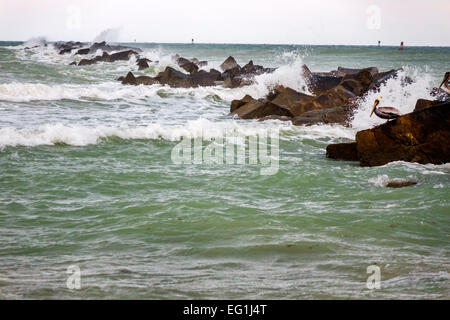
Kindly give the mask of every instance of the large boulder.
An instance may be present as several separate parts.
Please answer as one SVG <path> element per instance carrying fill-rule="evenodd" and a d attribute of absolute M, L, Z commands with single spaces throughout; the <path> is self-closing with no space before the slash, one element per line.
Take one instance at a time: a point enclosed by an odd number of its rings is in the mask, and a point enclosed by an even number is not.
<path fill-rule="evenodd" d="M 202 70 L 195 72 L 190 75 L 190 79 L 192 84 L 192 86 L 215 86 L 217 81 L 221 81 L 221 74 L 217 70 L 211 69 L 209 72 Z"/>
<path fill-rule="evenodd" d="M 191 84 L 189 75 L 181 72 L 170 67 L 166 67 L 164 71 L 159 73 L 155 78 L 157 80 L 162 84 L 166 84 L 173 87 L 191 87 L 190 82 Z"/>
<path fill-rule="evenodd" d="M 195 62 L 194 64 L 194 62 L 182 57 L 181 57 L 177 59 L 177 64 L 186 71 L 190 73 L 194 73 L 198 71 L 199 69 L 199 68 Z M 198 59 L 195 60 L 193 60 L 198 62 Z"/>
<path fill-rule="evenodd" d="M 158 84 L 159 82 L 155 79 L 151 77 L 145 76 L 141 76 L 135 77 L 132 72 L 129 72 L 125 77 L 121 77 L 117 80 L 122 81 L 122 84 L 129 85 L 149 85 Z"/>
<path fill-rule="evenodd" d="M 362 69 L 347 68 L 343 67 L 338 67 L 337 71 L 342 74 L 347 75 L 355 75 L 359 73 L 363 70 L 365 70 L 369 72 L 372 76 L 375 76 L 378 72 L 379 74 L 378 68 L 374 67 L 370 67 Z"/>
<path fill-rule="evenodd" d="M 450 119 L 449 115 L 450 109 L 450 102 L 437 104 L 428 108 L 401 116 L 396 119 L 371 129 L 361 131 L 356 134 L 356 138 L 358 157 L 361 166 L 376 166 L 385 164 L 394 161 L 404 161 L 411 162 L 441 164 L 446 163 L 450 161 Z"/>
<path fill-rule="evenodd" d="M 74 54 L 79 55 L 84 55 L 89 54 L 90 49 L 88 48 L 82 48 L 84 49 L 80 49 Z"/>
<path fill-rule="evenodd" d="M 311 72 L 307 66 L 303 64 L 301 72 L 306 81 L 309 91 L 315 95 L 319 95 L 337 86 L 342 81 L 343 77 L 341 76 L 336 76 L 336 74 L 330 73 L 315 73 Z"/>
<path fill-rule="evenodd" d="M 431 100 L 423 99 L 418 99 L 415 106 L 414 111 L 419 111 L 430 107 L 437 104 L 441 103 L 440 101 L 434 100 L 435 101 Z"/>
<path fill-rule="evenodd" d="M 137 61 L 138 70 L 143 70 L 149 68 L 149 63 L 153 62 L 149 59 L 145 58 L 139 58 Z"/>
<path fill-rule="evenodd" d="M 288 108 L 277 105 L 265 99 L 253 99 L 246 96 L 243 100 L 245 99 L 244 103 L 238 102 L 232 102 L 233 107 L 231 113 L 231 114 L 236 115 L 243 119 L 259 119 L 264 117 L 273 115 L 277 116 L 281 116 L 292 117 L 293 115 Z"/>
<path fill-rule="evenodd" d="M 90 53 L 94 53 L 99 49 L 105 52 L 121 51 L 126 50 L 134 50 L 132 51 L 139 53 L 143 51 L 139 48 L 131 47 L 116 45 L 107 45 L 105 41 L 101 41 L 103 42 L 93 43 L 90 47 Z"/>
<path fill-rule="evenodd" d="M 303 93 L 298 92 L 290 88 L 282 86 L 275 86 L 272 90 L 267 97 L 271 102 L 289 109 L 293 115 L 293 116 L 297 116 L 305 112 L 319 107 L 313 103 L 314 97 L 308 95 Z"/>
<path fill-rule="evenodd" d="M 237 63 L 235 59 L 231 56 L 229 56 L 220 66 L 220 67 L 224 72 L 234 68 L 239 67 L 240 70 L 240 66 Z"/>
<path fill-rule="evenodd" d="M 295 125 L 312 125 L 321 123 L 324 124 L 340 124 L 346 126 L 348 125 L 348 122 L 351 112 L 353 109 L 351 106 L 346 105 L 329 108 L 317 109 L 304 112 L 299 116 L 297 116 L 292 119 L 292 123 Z"/>
<path fill-rule="evenodd" d="M 130 57 L 134 55 L 137 56 L 137 52 L 133 50 L 125 50 L 127 51 L 123 51 L 119 52 L 109 55 L 109 58 L 110 62 L 119 61 L 126 61 L 130 59 Z"/>
<path fill-rule="evenodd" d="M 352 142 L 348 143 L 345 143 L 331 144 L 327 146 L 326 151 L 326 157 L 329 158 L 338 160 L 351 161 L 358 161 L 357 147 L 356 142 Z"/>

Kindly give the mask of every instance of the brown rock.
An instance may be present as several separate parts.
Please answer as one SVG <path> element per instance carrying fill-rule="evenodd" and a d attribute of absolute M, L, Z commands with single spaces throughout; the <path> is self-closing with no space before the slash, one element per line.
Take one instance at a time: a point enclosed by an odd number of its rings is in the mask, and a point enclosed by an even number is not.
<path fill-rule="evenodd" d="M 423 99 L 418 99 L 415 106 L 414 111 L 419 111 L 430 107 L 441 102 L 438 101 L 435 101 Z"/>
<path fill-rule="evenodd" d="M 348 125 L 349 116 L 353 108 L 349 106 L 345 105 L 332 108 L 326 108 L 311 110 L 303 113 L 299 116 L 297 116 L 292 119 L 292 123 L 295 125 L 311 125 L 320 123 L 327 124 L 335 124 Z"/>
<path fill-rule="evenodd" d="M 136 84 L 139 85 L 151 85 L 160 83 L 154 78 L 147 76 L 139 76 L 135 78 L 136 80 Z"/>
<path fill-rule="evenodd" d="M 125 50 L 127 51 L 123 51 L 119 52 L 109 55 L 110 61 L 107 62 L 121 61 L 124 61 L 129 60 L 132 55 L 138 55 L 136 54 L 138 53 L 133 50 Z M 105 51 L 104 55 L 106 53 Z"/>
<path fill-rule="evenodd" d="M 231 56 L 229 56 L 221 65 L 220 67 L 224 72 L 234 68 L 239 67 L 240 69 L 240 67 L 237 63 L 235 59 Z"/>
<path fill-rule="evenodd" d="M 199 67 L 193 62 L 185 58 L 181 57 L 177 59 L 177 64 L 186 71 L 190 73 L 193 73 L 198 71 Z M 198 60 L 194 60 L 197 61 L 198 63 Z"/>
<path fill-rule="evenodd" d="M 357 133 L 356 138 L 358 155 L 361 166 L 373 166 L 382 165 L 394 161 L 399 161 L 416 162 L 424 164 L 428 163 L 439 164 L 450 162 L 450 119 L 449 115 L 450 107 L 450 101 L 432 106 L 428 108 L 401 116 L 394 120 L 371 129 L 361 131 Z"/>
<path fill-rule="evenodd" d="M 212 86 L 216 85 L 216 81 L 220 81 L 221 79 L 221 73 L 213 69 L 209 72 L 204 71 L 206 70 L 201 70 L 190 75 L 190 79 L 193 86 Z"/>
<path fill-rule="evenodd" d="M 288 108 L 292 112 L 293 116 L 297 116 L 305 112 L 313 109 L 319 107 L 312 102 L 314 97 L 308 95 L 303 93 L 298 92 L 290 88 L 282 86 L 276 86 L 268 96 L 272 102 L 283 107 Z"/>
<path fill-rule="evenodd" d="M 188 62 L 188 63 L 181 65 L 181 69 L 182 68 L 188 72 L 190 73 L 194 73 L 198 71 L 199 69 L 199 67 L 195 64 L 192 62 Z"/>
<path fill-rule="evenodd" d="M 360 96 L 368 91 L 370 87 L 374 80 L 372 74 L 366 69 L 364 69 L 356 74 L 346 75 L 340 85 L 341 86 L 357 96 Z"/>
<path fill-rule="evenodd" d="M 230 111 L 231 112 L 232 112 L 242 106 L 252 101 L 254 99 L 249 95 L 247 95 L 243 98 L 239 100 L 234 100 L 231 102 Z"/>
<path fill-rule="evenodd" d="M 414 185 L 418 184 L 417 183 L 416 181 L 404 180 L 390 180 L 386 185 L 386 187 L 391 188 L 399 188 L 406 187 Z"/>
<path fill-rule="evenodd" d="M 274 120 L 285 121 L 291 121 L 293 117 L 285 116 L 269 115 L 271 116 L 268 116 L 258 119 L 258 121 Z"/>
<path fill-rule="evenodd" d="M 90 50 L 89 48 L 82 48 L 84 49 L 80 49 L 74 54 L 80 55 L 84 55 L 89 54 Z"/>
<path fill-rule="evenodd" d="M 346 75 L 355 75 L 359 73 L 363 70 L 365 70 L 367 71 L 373 76 L 379 73 L 378 68 L 374 67 L 370 67 L 362 69 L 355 69 L 342 67 L 338 67 L 338 69 L 337 71 Z"/>
<path fill-rule="evenodd" d="M 328 158 L 347 161 L 358 161 L 357 148 L 356 142 L 351 142 L 349 143 L 345 143 L 331 144 L 327 146 L 326 151 L 326 157 Z"/>
<path fill-rule="evenodd" d="M 141 70 L 149 68 L 149 64 L 147 63 L 153 62 L 149 59 L 145 58 L 141 58 L 137 60 L 138 70 Z"/>
<path fill-rule="evenodd" d="M 176 70 L 170 67 L 166 67 L 164 71 L 159 73 L 155 78 L 157 80 L 162 84 L 168 84 L 169 86 L 176 87 L 189 87 L 193 86 L 189 78 L 189 75 L 186 74 Z"/>
<path fill-rule="evenodd" d="M 132 72 L 129 72 L 124 78 L 122 77 L 117 80 L 122 80 L 122 84 L 135 85 L 137 85 L 137 82 L 135 77 Z"/>
<path fill-rule="evenodd" d="M 237 115 L 243 119 L 256 119 L 274 115 L 277 116 L 284 116 L 291 117 L 293 116 L 289 109 L 275 104 L 267 100 L 263 99 L 256 100 L 252 99 L 251 101 L 233 110 L 231 113 Z"/>

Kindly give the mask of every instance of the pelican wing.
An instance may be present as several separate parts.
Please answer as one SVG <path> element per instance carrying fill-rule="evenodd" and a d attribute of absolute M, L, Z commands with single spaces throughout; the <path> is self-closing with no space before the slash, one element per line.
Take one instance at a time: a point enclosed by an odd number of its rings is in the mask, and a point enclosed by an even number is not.
<path fill-rule="evenodd" d="M 381 107 L 377 109 L 382 113 L 386 114 L 387 115 L 400 116 L 401 114 L 399 110 L 393 107 Z"/>

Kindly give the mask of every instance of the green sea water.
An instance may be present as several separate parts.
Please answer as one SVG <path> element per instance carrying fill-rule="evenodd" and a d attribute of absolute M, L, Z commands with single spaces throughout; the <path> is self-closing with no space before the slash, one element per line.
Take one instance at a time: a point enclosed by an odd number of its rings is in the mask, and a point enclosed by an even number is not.
<path fill-rule="evenodd" d="M 0 47 L 0 298 L 27 299 L 384 299 L 450 299 L 450 166 L 394 162 L 381 167 L 363 168 L 356 163 L 325 159 L 325 148 L 329 143 L 351 141 L 357 131 L 384 122 L 367 116 L 375 95 L 404 112 L 411 112 L 418 97 L 429 98 L 429 89 L 438 85 L 449 64 L 450 48 L 407 48 L 403 51 L 390 47 L 228 45 L 134 44 L 144 49 L 143 55 L 156 62 L 148 70 L 138 71 L 133 61 L 100 64 L 83 67 L 67 66 L 70 62 L 81 59 L 74 55 L 61 56 L 50 46 L 25 50 L 22 44 L 3 43 Z M 248 94 L 258 98 L 267 94 L 269 85 L 282 84 L 301 91 L 304 83 L 299 71 L 304 62 L 314 71 L 328 71 L 336 68 L 377 66 L 381 71 L 403 67 L 402 75 L 361 100 L 350 127 L 322 125 L 294 127 L 288 122 L 239 120 L 228 116 L 230 101 Z M 217 88 L 178 89 L 161 86 L 123 86 L 114 79 L 132 70 L 136 74 L 154 75 L 169 65 L 176 67 L 172 56 L 176 54 L 210 61 L 206 69 L 217 68 L 224 59 L 232 54 L 242 66 L 250 60 L 268 67 L 279 67 L 274 74 L 259 76 L 253 86 L 235 89 Z M 280 130 L 279 167 L 275 175 L 261 175 L 261 164 L 175 164 L 171 157 L 172 149 L 184 138 L 206 136 L 209 142 L 231 132 L 251 137 L 274 129 Z M 381 289 L 367 289 L 367 267 L 374 265 L 381 269 Z M 72 290 L 67 287 L 69 266 L 78 266 L 81 272 L 81 288 Z M 414 179 L 418 185 L 400 189 L 385 188 L 386 181 L 393 178 Z M 410 76 L 415 82 L 406 86 L 402 85 L 401 76 Z"/>

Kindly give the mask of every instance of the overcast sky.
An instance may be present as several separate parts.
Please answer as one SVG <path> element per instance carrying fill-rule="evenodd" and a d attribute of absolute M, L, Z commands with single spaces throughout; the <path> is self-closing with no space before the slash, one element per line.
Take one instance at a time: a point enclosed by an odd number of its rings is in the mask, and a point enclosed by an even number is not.
<path fill-rule="evenodd" d="M 450 46 L 450 0 L 297 0 L 161 0 L 155 1 L 127 0 L 0 0 L 0 40 L 25 40 L 42 35 L 51 41 L 64 40 L 92 41 L 101 31 L 110 28 L 118 30 L 116 41 L 159 42 L 190 42 L 191 37 L 200 43 L 255 43 L 278 44 L 336 44 L 363 45 L 376 44 L 379 39 L 383 45 L 398 45 L 402 40 L 407 45 Z"/>

